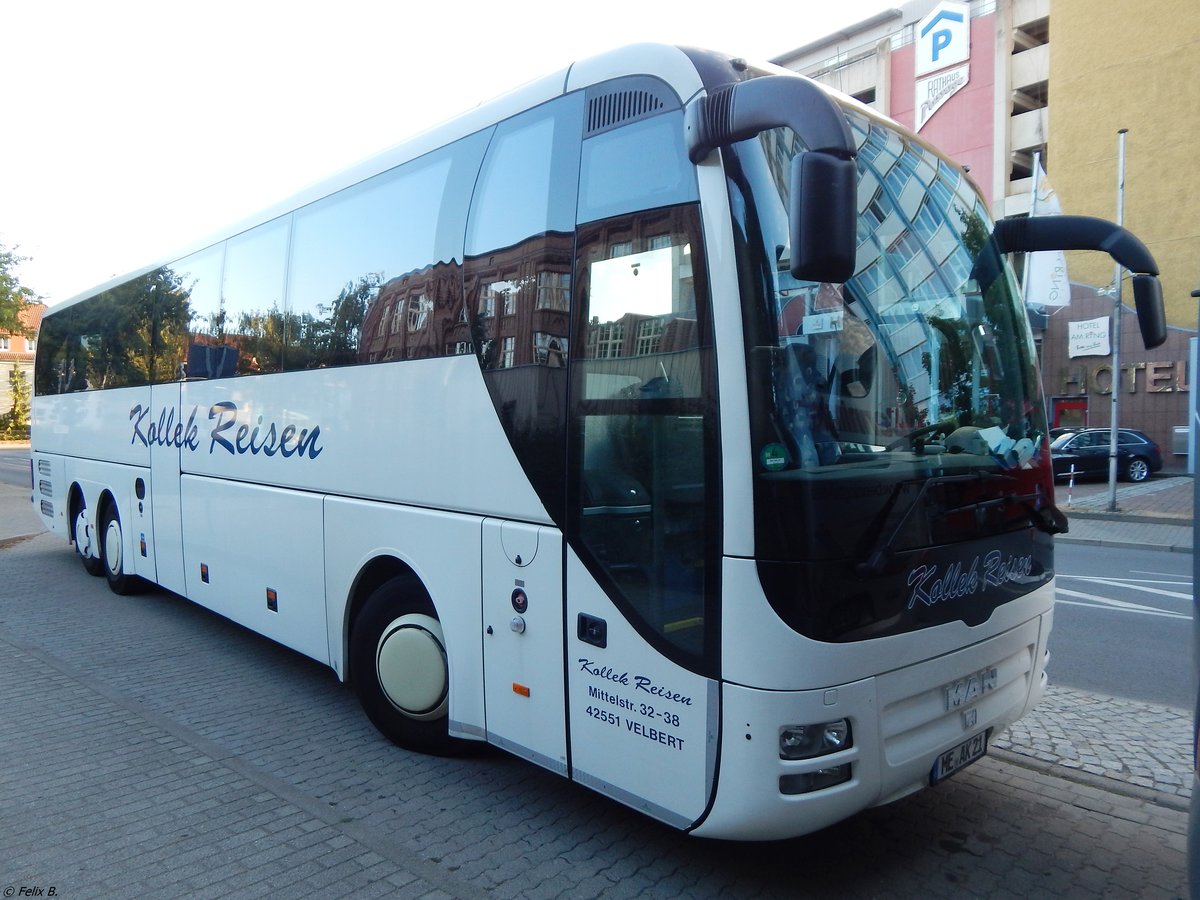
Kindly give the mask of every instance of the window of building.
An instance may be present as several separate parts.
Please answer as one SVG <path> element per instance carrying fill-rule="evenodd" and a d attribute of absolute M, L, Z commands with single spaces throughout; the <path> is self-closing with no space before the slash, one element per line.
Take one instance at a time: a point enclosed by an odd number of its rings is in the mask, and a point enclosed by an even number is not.
<path fill-rule="evenodd" d="M 433 305 L 431 298 L 424 293 L 414 295 L 409 298 L 408 329 L 409 333 L 420 331 L 426 327 Z"/>
<path fill-rule="evenodd" d="M 537 309 L 550 309 L 564 311 L 569 310 L 570 288 L 570 272 L 538 271 L 537 276 Z"/>

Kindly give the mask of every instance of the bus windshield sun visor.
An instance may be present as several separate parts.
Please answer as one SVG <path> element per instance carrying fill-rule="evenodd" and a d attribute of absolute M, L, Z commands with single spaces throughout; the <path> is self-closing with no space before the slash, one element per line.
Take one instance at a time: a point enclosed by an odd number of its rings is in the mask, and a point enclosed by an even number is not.
<path fill-rule="evenodd" d="M 800 77 L 766 76 L 719 88 L 688 105 L 685 122 L 688 156 L 695 165 L 703 161 L 713 149 L 746 140 L 772 128 L 790 127 L 807 149 L 792 160 L 789 206 L 792 275 L 802 280 L 842 284 L 853 275 L 856 257 L 857 178 L 856 143 L 841 107 L 815 83 Z"/>
<path fill-rule="evenodd" d="M 1118 264 L 1131 272 L 1137 316 L 1145 347 L 1152 350 L 1164 343 L 1167 335 L 1165 315 L 1158 267 L 1152 255 L 1143 243 L 1123 227 L 1099 218 L 1067 215 L 1053 215 L 1024 218 L 1006 218 L 995 222 L 994 239 L 1000 252 L 1034 252 L 1048 250 L 1096 250 L 1108 253 Z"/>

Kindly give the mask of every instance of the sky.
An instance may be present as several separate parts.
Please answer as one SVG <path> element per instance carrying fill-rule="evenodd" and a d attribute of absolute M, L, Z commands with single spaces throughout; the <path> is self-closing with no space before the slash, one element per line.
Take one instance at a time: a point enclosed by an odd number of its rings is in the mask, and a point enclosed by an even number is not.
<path fill-rule="evenodd" d="M 730 4 L 610 0 L 592 4 L 542 0 L 423 2 L 387 0 L 155 0 L 0 0 L 0 35 L 5 36 L 0 111 L 0 243 L 27 259 L 15 269 L 20 282 L 52 305 L 109 279 L 163 259 L 347 166 L 508 90 L 604 50 L 644 41 L 696 46 L 766 61 L 901 3 L 879 0 L 745 0 Z"/>

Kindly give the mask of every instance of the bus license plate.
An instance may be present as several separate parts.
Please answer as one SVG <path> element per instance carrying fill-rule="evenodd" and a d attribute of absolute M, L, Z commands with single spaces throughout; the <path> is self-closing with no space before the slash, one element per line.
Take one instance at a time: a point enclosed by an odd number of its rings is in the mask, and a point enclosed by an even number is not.
<path fill-rule="evenodd" d="M 941 754 L 935 761 L 931 774 L 931 784 L 936 784 L 986 755 L 988 732 L 983 732 L 970 738 L 953 748 Z"/>

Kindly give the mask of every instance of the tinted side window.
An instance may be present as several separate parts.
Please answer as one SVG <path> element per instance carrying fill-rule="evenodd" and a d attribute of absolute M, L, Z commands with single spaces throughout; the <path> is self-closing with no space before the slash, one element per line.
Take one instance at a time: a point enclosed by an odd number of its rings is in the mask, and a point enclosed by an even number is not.
<path fill-rule="evenodd" d="M 559 521 L 564 507 L 564 446 L 571 277 L 583 96 L 575 93 L 499 124 L 485 159 L 468 224 L 466 272 L 467 313 L 472 325 L 468 344 L 478 356 L 497 413 L 526 472 L 551 516 Z"/>
<path fill-rule="evenodd" d="M 53 392 L 109 389 L 149 384 L 153 374 L 156 325 L 155 310 L 164 270 L 158 270 L 139 276 L 71 307 L 47 335 L 50 342 L 42 369 L 41 387 Z"/>
<path fill-rule="evenodd" d="M 510 247 L 532 236 L 553 232 L 571 232 L 575 221 L 575 204 L 582 122 L 582 95 L 570 95 L 516 117 L 498 126 L 488 151 L 471 211 L 466 252 L 473 256 Z"/>
<path fill-rule="evenodd" d="M 237 351 L 234 374 L 243 375 L 278 372 L 284 369 L 284 350 L 289 334 L 298 327 L 284 308 L 284 294 L 287 254 L 291 216 L 272 221 L 227 241 L 222 283 L 221 323 L 223 343 Z"/>
<path fill-rule="evenodd" d="M 64 393 L 69 389 L 68 385 L 69 379 L 67 362 L 68 356 L 68 344 L 71 334 L 71 321 L 72 309 L 68 309 L 47 315 L 43 318 L 38 334 L 34 384 L 35 394 L 42 395 Z"/>
<path fill-rule="evenodd" d="M 224 243 L 201 251 L 172 264 L 166 271 L 171 287 L 159 312 L 159 348 L 156 365 L 156 383 L 189 378 L 211 378 L 233 374 L 235 347 L 222 347 L 221 333 L 221 277 L 224 255 Z"/>
<path fill-rule="evenodd" d="M 457 341 L 469 339 L 465 321 L 456 336 L 462 317 L 462 245 L 469 199 L 488 134 L 472 136 L 312 204 L 296 212 L 289 278 L 289 309 L 299 328 L 291 334 L 287 368 L 309 368 L 439 355 L 451 351 Z"/>
<path fill-rule="evenodd" d="M 174 380 L 181 376 L 189 340 L 188 327 L 192 315 L 188 287 L 198 283 L 185 262 L 154 270 L 43 319 L 35 372 L 35 390 L 39 395 L 135 386 Z"/>

